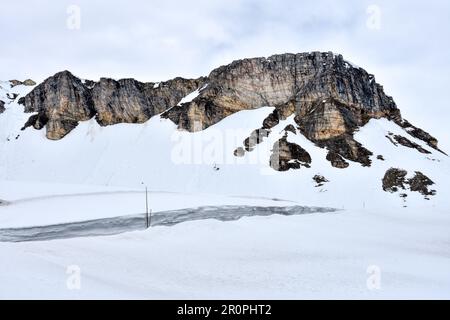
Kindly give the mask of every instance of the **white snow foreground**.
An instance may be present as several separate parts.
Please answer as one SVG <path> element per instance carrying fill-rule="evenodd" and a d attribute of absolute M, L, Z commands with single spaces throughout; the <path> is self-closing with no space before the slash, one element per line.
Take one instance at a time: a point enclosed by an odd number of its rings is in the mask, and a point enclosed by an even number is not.
<path fill-rule="evenodd" d="M 5 105 L 6 111 L 0 115 L 0 229 L 54 224 L 112 217 L 143 212 L 145 207 L 144 185 L 148 186 L 150 208 L 155 212 L 209 205 L 289 206 L 294 205 L 333 207 L 345 210 L 337 212 L 290 216 L 255 216 L 229 222 L 203 220 L 186 222 L 169 227 L 157 226 L 144 231 L 136 231 L 111 236 L 17 243 L 0 242 L 0 298 L 336 298 L 450 298 L 450 261 L 448 257 L 450 240 L 450 201 L 448 196 L 450 172 L 447 158 L 413 137 L 407 137 L 433 153 L 426 155 L 402 146 L 395 146 L 384 136 L 389 132 L 408 136 L 401 128 L 386 120 L 371 120 L 354 137 L 374 153 L 370 169 L 351 162 L 349 168 L 341 170 L 332 167 L 325 158 L 326 150 L 317 147 L 301 135 L 288 134 L 288 141 L 297 143 L 309 152 L 312 158 L 311 168 L 278 172 L 269 167 L 269 159 L 273 145 L 293 118 L 282 121 L 256 149 L 240 158 L 232 154 L 273 109 L 268 107 L 236 113 L 204 131 L 193 133 L 179 131 L 172 122 L 156 116 L 143 124 L 121 124 L 102 128 L 93 120 L 83 122 L 61 141 L 46 140 L 44 130 L 20 129 L 30 115 L 22 112 L 23 108 L 13 102 Z M 396 194 L 382 192 L 381 179 L 390 166 L 422 172 L 435 182 L 436 195 L 427 200 L 420 194 L 407 191 L 406 203 Z M 312 178 L 317 173 L 330 181 L 317 188 Z M 15 89 L 22 97 L 30 88 L 19 86 Z M 385 161 L 376 160 L 378 154 L 384 155 Z"/>
<path fill-rule="evenodd" d="M 450 224 L 448 212 L 422 211 L 407 208 L 402 211 L 349 210 L 334 214 L 316 214 L 285 217 L 281 216 L 253 217 L 225 223 L 213 220 L 187 222 L 170 227 L 153 227 L 148 230 L 103 237 L 79 238 L 38 242 L 0 243 L 0 255 L 5 257 L 0 265 L 0 298 L 127 298 L 231 299 L 242 298 L 270 299 L 285 298 L 367 298 L 371 299 L 394 298 L 450 298 L 450 289 L 448 249 Z"/>

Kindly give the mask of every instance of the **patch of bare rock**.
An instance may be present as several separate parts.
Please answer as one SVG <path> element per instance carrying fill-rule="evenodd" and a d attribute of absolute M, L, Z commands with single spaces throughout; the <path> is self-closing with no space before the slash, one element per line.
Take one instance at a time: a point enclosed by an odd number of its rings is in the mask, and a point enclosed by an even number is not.
<path fill-rule="evenodd" d="M 419 171 L 415 171 L 414 176 L 408 179 L 406 178 L 407 174 L 408 174 L 406 170 L 397 168 L 389 168 L 386 172 L 382 180 L 382 186 L 383 190 L 389 192 L 393 193 L 402 190 L 409 190 L 414 192 L 418 192 L 425 196 L 426 200 L 430 196 L 436 194 L 436 190 L 431 190 L 428 188 L 434 184 L 434 183 L 431 179 Z M 404 192 L 399 195 L 404 198 L 407 196 Z"/>
<path fill-rule="evenodd" d="M 432 153 L 431 152 L 425 149 L 418 144 L 410 140 L 403 136 L 399 135 L 394 135 L 393 133 L 389 132 L 390 133 L 386 136 L 390 142 L 396 146 L 399 144 L 406 147 L 410 148 L 415 149 L 421 153 L 428 154 Z"/>
<path fill-rule="evenodd" d="M 298 169 L 302 167 L 309 168 L 312 160 L 308 152 L 300 146 L 296 144 L 287 141 L 287 133 L 282 138 L 275 142 L 270 159 L 270 166 L 274 169 L 278 171 L 286 171 L 290 169 Z"/>
<path fill-rule="evenodd" d="M 323 176 L 319 174 L 317 174 L 313 176 L 313 180 L 316 182 L 316 186 L 314 187 L 319 187 L 325 185 L 323 184 L 330 181 L 328 180 Z"/>

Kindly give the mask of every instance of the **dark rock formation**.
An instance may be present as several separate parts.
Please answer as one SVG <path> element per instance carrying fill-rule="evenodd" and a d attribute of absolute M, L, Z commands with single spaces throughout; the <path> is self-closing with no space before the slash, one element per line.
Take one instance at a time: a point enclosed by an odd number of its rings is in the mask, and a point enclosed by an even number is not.
<path fill-rule="evenodd" d="M 383 161 L 385 160 L 383 156 L 384 155 L 377 155 L 377 159 Z"/>
<path fill-rule="evenodd" d="M 434 184 L 434 182 L 422 173 L 418 171 L 416 171 L 414 177 L 410 179 L 408 179 L 408 183 L 411 191 L 415 191 L 419 192 L 425 196 L 431 195 L 435 195 L 436 191 L 434 190 L 428 190 L 428 187 Z"/>
<path fill-rule="evenodd" d="M 428 190 L 428 187 L 434 184 L 432 180 L 422 173 L 418 171 L 416 171 L 414 176 L 410 179 L 406 179 L 407 171 L 402 169 L 394 168 L 389 168 L 386 172 L 382 180 L 382 186 L 384 191 L 392 192 L 396 192 L 400 189 L 406 189 L 406 187 L 409 187 L 409 191 L 418 192 L 425 196 L 427 200 L 429 195 L 436 195 L 436 190 Z M 402 193 L 399 197 L 406 198 L 406 194 Z"/>
<path fill-rule="evenodd" d="M 25 112 L 38 112 L 39 116 L 32 116 L 24 127 L 32 126 L 37 129 L 46 126 L 47 138 L 57 140 L 63 137 L 77 126 L 78 122 L 88 120 L 95 116 L 98 123 L 103 126 L 119 123 L 139 123 L 147 121 L 150 117 L 165 110 L 202 85 L 203 79 L 191 80 L 178 78 L 162 83 L 157 86 L 153 83 L 142 83 L 132 79 L 124 79 L 117 81 L 110 79 L 103 78 L 97 83 L 88 80 L 84 82 L 67 71 L 63 71 L 47 79 L 31 91 L 25 98 L 18 102 L 25 105 Z M 34 123 L 37 119 L 40 123 Z"/>
<path fill-rule="evenodd" d="M 152 115 L 148 102 L 144 93 L 144 86 L 139 82 L 133 79 L 124 79 L 117 81 L 112 79 L 103 78 L 93 87 L 92 92 L 93 109 L 96 113 L 96 119 L 99 124 L 103 126 L 119 123 L 141 123 L 147 121 Z"/>
<path fill-rule="evenodd" d="M 278 109 L 276 109 L 266 117 L 263 122 L 262 127 L 262 128 L 266 129 L 270 129 L 279 124 L 280 118 Z"/>
<path fill-rule="evenodd" d="M 266 129 L 270 129 L 277 125 L 278 124 L 280 120 L 285 120 L 295 112 L 295 106 L 293 102 L 289 100 L 289 102 L 277 105 L 274 110 L 263 122 L 262 128 Z"/>
<path fill-rule="evenodd" d="M 252 132 L 249 137 L 244 140 L 244 146 L 246 151 L 252 151 L 256 145 L 262 142 L 265 137 L 268 137 L 270 130 L 265 129 L 261 128 L 262 129 L 257 129 Z"/>
<path fill-rule="evenodd" d="M 162 83 L 157 86 L 153 83 L 145 83 L 139 82 L 133 79 L 124 79 L 117 81 L 110 79 L 103 78 L 92 88 L 92 95 L 94 103 L 94 108 L 97 113 L 96 119 L 100 125 L 110 125 L 118 123 L 141 123 L 146 121 L 154 115 L 158 114 L 175 105 L 185 96 L 198 88 L 202 84 L 203 78 L 192 80 L 178 78 Z"/>
<path fill-rule="evenodd" d="M 8 99 L 12 100 L 13 102 L 18 96 L 18 94 L 16 93 L 7 93 L 6 95 Z"/>
<path fill-rule="evenodd" d="M 239 157 L 243 157 L 245 155 L 245 151 L 244 148 L 240 147 L 239 147 L 235 149 L 234 152 L 234 156 Z"/>
<path fill-rule="evenodd" d="M 365 148 L 358 142 L 354 140 L 352 135 L 348 134 L 344 134 L 339 136 L 328 139 L 315 141 L 317 145 L 321 147 L 325 147 L 330 150 L 329 154 L 333 153 L 337 155 L 341 158 L 344 158 L 349 160 L 358 162 L 362 164 L 362 166 L 370 166 L 371 162 L 370 157 L 373 153 Z M 336 162 L 336 156 L 332 155 L 331 158 Z M 331 161 L 333 166 L 335 166 L 332 160 L 328 159 L 327 155 L 327 160 Z"/>
<path fill-rule="evenodd" d="M 31 79 L 27 79 L 23 81 L 22 84 L 23 85 L 28 86 L 32 86 L 36 85 L 36 82 Z"/>
<path fill-rule="evenodd" d="M 292 134 L 296 134 L 296 130 L 294 126 L 291 124 L 290 124 L 286 126 L 284 130 L 284 131 L 294 133 Z"/>
<path fill-rule="evenodd" d="M 298 145 L 287 141 L 287 134 L 286 134 L 274 144 L 271 157 L 270 158 L 270 166 L 274 169 L 278 171 L 286 171 L 290 169 L 298 169 L 302 166 L 309 168 L 311 162 L 311 158 L 308 152 Z"/>
<path fill-rule="evenodd" d="M 23 81 L 16 80 L 12 80 L 8 81 L 10 82 L 11 89 L 12 88 L 19 85 L 32 86 L 36 85 L 36 82 L 30 79 L 27 79 Z"/>
<path fill-rule="evenodd" d="M 194 122 L 198 124 L 199 129 L 203 129 L 219 121 L 230 114 L 245 109 L 252 109 L 264 106 L 281 106 L 289 103 L 297 114 L 305 115 L 309 112 L 314 113 L 313 106 L 327 98 L 333 98 L 338 101 L 348 109 L 358 111 L 355 117 L 361 124 L 373 117 L 386 117 L 395 118 L 399 117 L 399 112 L 392 98 L 385 95 L 381 86 L 375 82 L 373 76 L 360 68 L 354 68 L 343 59 L 341 55 L 336 55 L 329 53 L 308 53 L 275 55 L 268 58 L 258 58 L 238 60 L 226 66 L 220 67 L 212 71 L 207 80 L 208 86 L 199 96 L 186 106 L 173 108 L 165 114 L 182 128 L 192 131 Z M 342 132 L 341 127 L 335 132 L 332 131 L 340 125 L 339 123 L 322 133 L 315 129 L 315 138 L 324 138 L 333 136 Z M 328 108 L 324 111 L 330 114 L 330 119 L 324 121 L 333 123 L 336 114 Z M 276 116 L 272 120 L 276 122 Z"/>
<path fill-rule="evenodd" d="M 47 124 L 48 120 L 46 113 L 39 113 L 35 115 L 33 115 L 31 116 L 24 125 L 21 129 L 21 130 L 25 130 L 28 127 L 32 126 L 36 129 L 39 130 L 41 129 Z"/>
<path fill-rule="evenodd" d="M 316 183 L 316 186 L 314 187 L 319 187 L 323 185 L 324 183 L 329 182 L 324 176 L 317 174 L 315 175 L 314 175 L 313 179 Z"/>
<path fill-rule="evenodd" d="M 418 144 L 409 140 L 409 139 L 400 135 L 394 135 L 393 137 L 396 142 L 406 147 L 415 149 L 421 153 L 428 154 L 432 153 L 423 148 Z M 393 142 L 391 138 L 390 140 L 392 142 Z"/>
<path fill-rule="evenodd" d="M 338 168 L 342 168 L 340 169 L 347 168 L 349 165 L 349 163 L 342 158 L 339 154 L 332 151 L 329 151 L 327 154 L 326 159 L 331 162 L 332 166 Z"/>
<path fill-rule="evenodd" d="M 384 191 L 392 192 L 396 192 L 400 189 L 398 188 L 405 189 L 405 187 L 407 171 L 405 170 L 400 169 L 396 168 L 391 168 L 386 171 L 386 172 L 382 180 L 382 186 Z"/>
<path fill-rule="evenodd" d="M 288 104 L 284 104 L 279 106 L 263 120 L 262 127 L 253 131 L 248 138 L 244 139 L 244 146 L 246 151 L 252 151 L 256 145 L 262 142 L 265 137 L 268 137 L 271 132 L 270 128 L 271 129 L 277 125 L 278 125 L 280 120 L 284 120 L 294 112 L 293 105 Z M 296 134 L 296 130 L 294 126 L 290 124 L 291 125 L 286 126 L 284 130 L 286 133 L 289 132 Z M 235 156 L 237 152 L 235 149 Z"/>
<path fill-rule="evenodd" d="M 352 67 L 339 55 L 315 52 L 308 54 L 291 54 L 277 55 L 267 58 L 258 58 L 235 61 L 229 65 L 213 70 L 208 78 L 208 87 L 195 99 L 187 105 L 173 108 L 162 115 L 176 122 L 180 127 L 193 132 L 195 122 L 197 130 L 201 130 L 219 121 L 230 114 L 243 109 L 253 109 L 262 106 L 274 106 L 275 110 L 263 121 L 261 129 L 270 129 L 294 113 L 295 120 L 303 134 L 318 145 L 333 151 L 330 156 L 335 166 L 345 167 L 346 161 L 341 158 L 359 162 L 364 166 L 370 166 L 369 156 L 373 154 L 353 139 L 353 133 L 370 119 L 384 117 L 391 119 L 401 119 L 400 113 L 391 97 L 384 94 L 383 88 L 374 81 L 374 77 L 362 69 Z"/>
<path fill-rule="evenodd" d="M 393 145 L 398 146 L 398 143 L 394 141 L 392 137 L 393 135 L 393 133 L 389 132 L 388 135 L 385 136 Z"/>
<path fill-rule="evenodd" d="M 29 94 L 25 96 L 25 112 L 36 112 L 40 115 L 34 119 L 42 118 L 49 120 L 46 122 L 47 136 L 48 139 L 56 140 L 60 139 L 76 127 L 79 121 L 90 120 L 95 114 L 95 110 L 90 91 L 82 84 L 81 80 L 74 76 L 69 71 L 63 71 L 49 78 L 32 90 Z M 40 126 L 30 122 L 33 120 L 29 118 L 28 123 L 37 129 Z"/>
<path fill-rule="evenodd" d="M 103 78 L 98 82 L 88 80 L 82 81 L 66 71 L 54 75 L 35 88 L 18 103 L 25 104 L 25 112 L 36 112 L 40 115 L 31 117 L 26 125 L 36 128 L 46 127 L 48 139 L 61 139 L 80 122 L 95 117 L 99 125 L 110 125 L 118 123 L 140 123 L 161 112 L 161 118 L 170 119 L 181 128 L 192 132 L 202 130 L 239 111 L 271 106 L 274 110 L 244 143 L 245 150 L 250 151 L 270 133 L 272 128 L 292 115 L 298 127 L 284 130 L 296 133 L 301 132 L 306 138 L 329 151 L 327 158 L 335 167 L 342 168 L 349 166 L 347 160 L 359 162 L 362 166 L 370 166 L 372 153 L 353 138 L 355 132 L 372 118 L 387 118 L 402 126 L 409 134 L 422 140 L 437 150 L 437 139 L 401 118 L 400 112 L 392 98 L 384 93 L 383 87 L 376 82 L 373 76 L 361 68 L 352 66 L 339 55 L 328 52 L 307 53 L 274 55 L 268 58 L 256 58 L 239 60 L 213 70 L 208 76 L 195 79 L 176 78 L 162 83 L 144 83 L 131 79 L 114 80 Z M 191 101 L 178 105 L 181 99 L 195 90 L 199 90 L 199 95 Z M 242 156 L 241 150 L 236 150 L 235 155 Z M 411 144 L 401 138 L 399 143 Z"/>
<path fill-rule="evenodd" d="M 14 87 L 22 84 L 22 81 L 17 80 L 13 79 L 15 80 L 11 80 L 9 81 L 10 83 L 11 88 L 12 88 Z"/>
<path fill-rule="evenodd" d="M 5 102 L 1 100 L 0 101 L 0 114 L 4 112 L 5 110 L 5 106 L 4 108 Z"/>
<path fill-rule="evenodd" d="M 406 120 L 404 119 L 396 119 L 396 123 L 402 127 L 407 132 L 412 136 L 427 143 L 428 145 L 436 150 L 440 151 L 441 153 L 446 154 L 446 153 L 439 149 L 437 145 L 438 141 L 435 137 L 431 136 L 430 134 L 419 128 L 414 126 Z"/>

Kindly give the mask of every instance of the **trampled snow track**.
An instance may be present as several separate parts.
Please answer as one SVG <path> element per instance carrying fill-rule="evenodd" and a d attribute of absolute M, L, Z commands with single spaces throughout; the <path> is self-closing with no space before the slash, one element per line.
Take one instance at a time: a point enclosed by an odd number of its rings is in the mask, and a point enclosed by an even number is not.
<path fill-rule="evenodd" d="M 50 225 L 19 228 L 10 228 L 0 229 L 0 242 L 8 242 L 37 241 L 81 237 L 111 235 L 131 231 L 140 230 L 145 228 L 145 214 L 135 214 L 131 215 L 67 223 Z M 151 216 L 151 226 L 169 226 L 188 221 L 207 219 L 214 219 L 222 221 L 230 221 L 239 219 L 243 217 L 256 216 L 267 216 L 275 214 L 286 215 L 295 215 L 324 212 L 334 212 L 338 210 L 333 208 L 319 207 L 293 206 L 283 207 L 272 206 L 268 207 L 256 206 L 246 206 L 229 205 L 225 206 L 207 206 L 175 210 L 155 212 Z"/>

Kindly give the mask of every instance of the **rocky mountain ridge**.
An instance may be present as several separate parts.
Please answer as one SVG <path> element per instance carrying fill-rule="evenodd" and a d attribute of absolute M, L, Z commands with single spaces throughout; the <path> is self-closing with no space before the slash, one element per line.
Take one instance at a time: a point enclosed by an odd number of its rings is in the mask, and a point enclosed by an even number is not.
<path fill-rule="evenodd" d="M 145 83 L 132 79 L 117 80 L 102 78 L 97 82 L 79 79 L 68 71 L 59 72 L 38 85 L 18 102 L 24 106 L 24 111 L 33 114 L 22 128 L 46 129 L 47 139 L 60 140 L 77 126 L 79 122 L 95 118 L 99 125 L 106 126 L 121 123 L 143 123 L 158 114 L 174 122 L 180 129 L 192 132 L 202 130 L 239 111 L 255 109 L 265 106 L 276 108 L 234 152 L 235 156 L 242 157 L 271 134 L 271 129 L 283 120 L 293 116 L 296 125 L 291 125 L 290 133 L 301 134 L 318 146 L 327 150 L 326 159 L 336 168 L 347 168 L 350 161 L 358 162 L 363 166 L 371 166 L 373 152 L 354 139 L 354 133 L 371 119 L 385 118 L 394 122 L 404 129 L 406 134 L 426 142 L 429 147 L 438 150 L 437 139 L 403 119 L 392 97 L 386 95 L 382 86 L 376 82 L 373 75 L 330 52 L 304 53 L 274 55 L 268 58 L 256 58 L 237 60 L 228 65 L 214 69 L 208 76 L 195 79 L 178 78 L 160 83 Z M 284 136 L 273 149 L 274 154 L 270 161 L 273 169 L 281 171 L 306 167 L 313 160 L 302 147 L 288 142 Z M 430 153 L 400 134 L 392 137 L 386 136 L 393 144 L 413 148 L 422 153 Z M 182 99 L 194 91 L 199 92 L 192 100 L 181 103 Z"/>
<path fill-rule="evenodd" d="M 67 71 L 62 71 L 47 79 L 35 88 L 18 103 L 25 105 L 24 112 L 35 113 L 24 126 L 24 128 L 32 126 L 36 129 L 46 128 L 47 139 L 58 140 L 62 138 L 77 126 L 80 121 L 88 120 L 94 117 L 100 125 L 104 126 L 120 123 L 142 123 L 176 103 L 189 93 L 196 89 L 202 82 L 202 78 L 193 80 L 189 79 L 178 78 L 162 83 L 144 83 L 131 79 L 122 79 L 117 81 L 109 78 L 102 78 L 97 82 L 87 80 L 83 81 Z"/>

